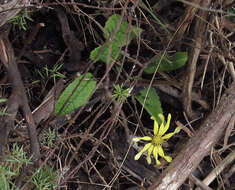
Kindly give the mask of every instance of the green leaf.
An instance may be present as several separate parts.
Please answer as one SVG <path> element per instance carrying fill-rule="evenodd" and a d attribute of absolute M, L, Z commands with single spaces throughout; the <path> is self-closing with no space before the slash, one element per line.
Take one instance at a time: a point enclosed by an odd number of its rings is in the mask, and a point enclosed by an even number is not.
<path fill-rule="evenodd" d="M 5 98 L 0 98 L 0 103 L 7 102 L 7 99 Z"/>
<path fill-rule="evenodd" d="M 96 60 L 96 61 L 100 60 L 106 63 L 108 63 L 107 57 L 108 59 L 109 48 L 113 48 L 112 49 L 111 52 L 110 57 L 110 61 L 111 63 L 116 56 L 117 56 L 118 61 L 121 57 L 121 53 L 119 49 L 119 47 L 115 46 L 110 47 L 112 46 L 110 45 L 112 44 L 108 43 L 106 44 L 102 47 L 103 46 L 99 46 L 92 51 L 90 55 L 90 59 L 92 60 Z"/>
<path fill-rule="evenodd" d="M 104 30 L 104 38 L 108 40 L 108 38 L 112 36 L 112 33 L 117 29 L 115 28 L 119 27 L 112 40 L 112 41 L 107 41 L 102 47 L 101 45 L 94 49 L 90 54 L 90 59 L 94 61 L 96 61 L 100 60 L 108 64 L 109 64 L 107 59 L 109 50 L 112 46 L 111 52 L 110 59 L 111 62 L 115 58 L 119 61 L 121 57 L 121 53 L 120 49 L 124 46 L 128 45 L 136 36 L 141 34 L 142 30 L 141 28 L 138 28 L 134 26 L 129 26 L 128 22 L 124 21 L 121 22 L 120 26 L 118 25 L 120 21 L 121 17 L 121 16 L 117 14 L 113 14 L 115 15 L 110 16 L 105 25 Z"/>
<path fill-rule="evenodd" d="M 87 73 L 84 78 L 81 82 L 80 85 L 79 83 L 82 78 L 83 78 L 83 75 L 82 75 L 77 78 L 71 83 L 66 88 L 60 96 L 57 102 L 56 101 L 55 112 L 57 115 L 61 109 L 69 97 L 70 97 L 69 101 L 68 102 L 64 107 L 60 114 L 63 116 L 64 115 L 71 112 L 81 106 L 85 104 L 88 100 L 91 94 L 95 88 L 96 86 L 96 81 L 94 80 L 92 80 L 92 75 L 93 74 Z M 76 91 L 74 92 L 72 96 L 71 95 L 74 90 Z M 79 86 L 78 87 L 76 86 L 79 84 Z M 77 87 L 77 89 L 75 90 L 76 87 Z"/>
<path fill-rule="evenodd" d="M 151 87 L 149 90 L 149 92 L 144 105 L 144 101 L 147 94 L 148 87 L 147 87 L 140 91 L 140 95 L 136 96 L 136 99 L 143 105 L 145 109 L 150 115 L 155 117 L 157 119 L 158 123 L 161 123 L 161 121 L 159 117 L 158 116 L 159 112 L 160 113 L 164 114 L 163 113 L 161 105 L 160 99 L 154 88 Z"/>
<path fill-rule="evenodd" d="M 228 8 L 226 12 L 227 12 L 227 16 L 225 16 L 229 19 L 233 19 L 231 18 L 235 16 L 235 8 L 233 7 L 230 8 Z"/>
<path fill-rule="evenodd" d="M 175 70 L 185 65 L 186 62 L 188 58 L 188 56 L 187 52 L 178 52 L 176 53 L 170 57 L 166 54 L 167 55 L 163 56 L 162 61 L 161 58 L 162 57 L 157 58 L 154 63 L 151 64 L 143 71 L 149 74 L 153 74 L 158 66 L 158 71 L 157 69 L 158 72 L 169 71 Z M 160 66 L 159 63 L 160 62 Z M 161 63 L 160 61 L 161 60 Z"/>
<path fill-rule="evenodd" d="M 136 35 L 140 35 L 142 31 L 143 30 L 134 26 L 129 26 L 128 22 L 124 21 L 122 21 L 116 34 L 115 35 L 113 42 L 114 45 L 120 47 L 128 45 L 132 39 L 133 40 L 136 36 Z M 110 16 L 105 25 L 104 29 L 105 31 L 104 36 L 107 40 L 110 36 L 115 30 L 117 28 L 121 18 L 121 16 L 117 14 L 113 14 L 115 15 Z"/>

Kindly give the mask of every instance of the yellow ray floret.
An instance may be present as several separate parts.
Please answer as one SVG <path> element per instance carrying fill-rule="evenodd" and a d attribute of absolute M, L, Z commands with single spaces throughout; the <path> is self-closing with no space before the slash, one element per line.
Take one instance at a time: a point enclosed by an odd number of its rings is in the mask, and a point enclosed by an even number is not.
<path fill-rule="evenodd" d="M 153 137 L 147 136 L 141 137 L 137 137 L 133 138 L 134 143 L 135 142 L 138 142 L 142 140 L 145 141 L 149 141 L 139 153 L 135 155 L 134 159 L 137 160 L 138 160 L 145 151 L 147 151 L 147 156 L 146 161 L 147 159 L 148 164 L 151 164 L 151 155 L 152 153 L 155 160 L 156 160 L 156 164 L 159 165 L 161 164 L 158 158 L 158 155 L 163 158 L 168 162 L 172 162 L 172 158 L 170 156 L 166 156 L 164 153 L 162 146 L 162 144 L 164 141 L 165 140 L 171 138 L 174 134 L 179 132 L 180 131 L 182 127 L 178 126 L 175 130 L 176 131 L 166 134 L 165 134 L 169 128 L 170 124 L 171 116 L 171 114 L 168 114 L 167 122 L 165 124 L 165 119 L 163 115 L 161 114 L 158 115 L 161 120 L 161 123 L 160 128 L 156 119 L 157 118 L 151 117 L 152 120 L 154 120 L 154 126 L 153 133 L 154 133 Z"/>

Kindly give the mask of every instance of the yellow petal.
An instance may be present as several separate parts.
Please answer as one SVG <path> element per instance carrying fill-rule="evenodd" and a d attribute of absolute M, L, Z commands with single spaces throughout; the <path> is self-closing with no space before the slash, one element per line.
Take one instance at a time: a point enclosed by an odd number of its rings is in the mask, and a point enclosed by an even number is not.
<path fill-rule="evenodd" d="M 171 162 L 172 161 L 172 157 L 168 156 L 165 156 L 164 158 L 167 162 Z"/>
<path fill-rule="evenodd" d="M 146 144 L 142 150 L 137 154 L 135 155 L 134 159 L 137 160 L 138 160 L 143 153 L 153 144 L 149 143 L 147 144 Z"/>
<path fill-rule="evenodd" d="M 163 114 L 158 114 L 158 115 L 161 120 L 161 124 L 159 129 L 158 134 L 162 134 L 162 132 L 160 131 L 164 130 L 165 119 L 164 118 Z"/>
<path fill-rule="evenodd" d="M 165 156 L 162 146 L 158 145 L 159 146 L 155 146 L 157 147 L 157 151 L 158 153 L 161 157 L 165 157 Z"/>
<path fill-rule="evenodd" d="M 160 166 L 161 164 L 162 163 L 158 160 L 156 160 L 157 165 Z"/>
<path fill-rule="evenodd" d="M 155 146 L 153 150 L 153 155 L 156 161 L 157 166 L 158 165 L 161 165 L 160 161 L 158 159 L 158 150 L 156 146 Z"/>
<path fill-rule="evenodd" d="M 148 164 L 151 164 L 151 154 L 153 150 L 154 146 L 152 145 L 151 145 L 148 150 L 148 154 L 146 159 L 147 159 Z"/>
<path fill-rule="evenodd" d="M 143 152 L 139 152 L 139 153 L 135 155 L 134 160 L 137 160 L 141 157 L 142 153 Z"/>
<path fill-rule="evenodd" d="M 157 136 L 158 130 L 159 128 L 158 123 L 154 117 L 152 115 L 151 119 L 154 120 L 154 132 L 153 130 L 155 136 L 156 134 Z"/>
<path fill-rule="evenodd" d="M 181 132 L 180 131 L 183 127 L 182 126 L 178 126 L 178 128 L 177 126 L 174 132 L 175 133 Z"/>
<path fill-rule="evenodd" d="M 168 162 L 171 162 L 172 160 L 173 159 L 169 156 L 165 156 L 164 152 L 161 146 L 157 146 L 157 150 L 158 154 Z"/>
<path fill-rule="evenodd" d="M 151 141 L 152 139 L 152 137 L 146 136 L 142 137 L 136 137 L 132 139 L 134 142 L 138 142 L 142 140 L 147 141 Z"/>
<path fill-rule="evenodd" d="M 165 139 L 163 140 L 171 138 L 174 134 L 178 133 L 182 128 L 183 127 L 178 126 L 175 130 L 175 131 L 167 134 L 163 136 L 162 135 L 162 139 Z"/>
<path fill-rule="evenodd" d="M 164 125 L 165 124 L 161 125 L 159 132 L 160 137 L 161 136 L 166 133 L 166 132 L 169 128 L 171 119 L 171 114 L 168 114 L 167 123 Z"/>
<path fill-rule="evenodd" d="M 136 137 L 132 139 L 132 141 L 137 142 L 139 142 L 141 140 L 140 137 Z"/>
<path fill-rule="evenodd" d="M 171 133 L 169 133 L 163 136 L 162 135 L 162 139 L 165 139 L 163 140 L 171 138 L 175 133 L 173 132 Z"/>
<path fill-rule="evenodd" d="M 149 141 L 153 140 L 152 139 L 152 137 L 146 136 L 142 137 L 140 137 L 140 140 Z"/>

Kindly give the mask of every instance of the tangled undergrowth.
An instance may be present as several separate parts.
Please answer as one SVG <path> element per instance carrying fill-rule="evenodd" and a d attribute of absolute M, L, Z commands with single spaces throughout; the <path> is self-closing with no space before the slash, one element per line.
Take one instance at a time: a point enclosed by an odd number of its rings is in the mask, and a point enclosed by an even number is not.
<path fill-rule="evenodd" d="M 51 1 L 35 1 L 23 8 L 21 12 L 7 23 L 1 27 L 0 44 L 0 104 L 1 108 L 0 145 L 0 189 L 127 189 L 234 189 L 234 140 L 235 91 L 234 87 L 235 73 L 234 68 L 235 10 L 233 1 L 195 1 L 190 2 L 182 0 L 171 1 L 161 0 L 97 0 Z M 10 62 L 16 62 L 18 69 L 12 72 Z M 147 140 L 152 141 L 145 146 L 139 140 Z M 163 121 L 169 112 L 172 120 Z M 4 26 L 10 34 L 5 35 Z M 36 131 L 29 131 L 35 127 Z M 166 182 L 166 175 L 170 180 Z M 20 75 L 16 75 L 19 69 Z M 155 146 L 155 142 L 161 143 Z M 19 107 L 23 108 L 18 112 Z"/>

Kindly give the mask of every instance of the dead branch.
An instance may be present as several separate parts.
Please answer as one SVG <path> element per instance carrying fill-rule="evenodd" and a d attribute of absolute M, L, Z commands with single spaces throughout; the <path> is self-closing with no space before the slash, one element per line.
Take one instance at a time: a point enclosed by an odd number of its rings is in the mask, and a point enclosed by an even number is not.
<path fill-rule="evenodd" d="M 30 0 L 7 0 L 9 1 L 5 1 L 8 3 L 0 4 L 0 27 L 2 26 L 19 13 L 21 9 L 27 5 L 29 5 Z"/>
<path fill-rule="evenodd" d="M 0 119 L 3 121 L 0 127 L 0 143 L 1 141 L 0 148 L 0 158 L 2 158 L 7 141 L 7 139 L 9 132 L 12 128 L 14 124 L 15 117 L 19 106 L 21 107 L 28 125 L 28 133 L 29 133 L 31 153 L 33 154 L 33 158 L 36 165 L 38 163 L 40 156 L 40 151 L 39 144 L 37 136 L 36 127 L 28 102 L 23 83 L 16 63 L 13 49 L 8 39 L 9 26 L 5 25 L 1 27 L 0 42 L 0 56 L 3 63 L 7 71 L 9 80 L 12 85 L 12 93 L 7 103 L 7 115 Z"/>
<path fill-rule="evenodd" d="M 70 59 L 68 64 L 66 65 L 66 69 L 69 71 L 80 71 L 80 72 L 84 70 L 84 65 L 85 64 L 81 63 L 81 53 L 84 49 L 84 44 L 76 38 L 75 34 L 70 28 L 69 24 L 68 19 L 65 13 L 62 9 L 58 8 L 56 11 L 58 17 L 61 24 L 61 29 L 63 38 L 65 43 L 69 50 L 70 54 L 69 59 Z"/>
<path fill-rule="evenodd" d="M 186 30 L 193 19 L 197 10 L 194 6 L 188 6 L 186 10 L 184 15 L 179 23 L 178 27 L 176 28 L 178 28 L 174 38 L 178 40 L 176 41 L 181 41 L 183 37 Z M 193 2 L 196 5 L 200 4 L 201 0 L 193 0 L 192 4 Z"/>
<path fill-rule="evenodd" d="M 173 190 L 178 189 L 195 169 L 204 157 L 209 154 L 210 150 L 219 139 L 220 139 L 229 123 L 232 118 L 235 117 L 235 83 L 232 83 L 230 88 L 225 92 L 221 99 L 220 103 L 216 109 L 210 114 L 202 125 L 200 129 L 194 137 L 188 141 L 188 142 L 182 150 L 170 165 L 149 189 L 150 190 L 156 189 L 159 190 L 166 190 L 164 189 Z"/>
<path fill-rule="evenodd" d="M 206 21 L 209 13 L 206 11 L 201 10 L 200 12 L 199 10 L 199 17 L 197 18 L 194 30 L 194 38 L 193 36 L 194 41 L 193 46 L 189 54 L 189 59 L 187 69 L 187 74 L 183 89 L 183 103 L 184 109 L 188 116 L 192 118 L 194 116 L 191 105 L 192 99 L 192 91 L 194 79 L 196 71 L 196 67 L 197 63 L 201 50 L 202 45 L 207 23 L 205 23 L 205 19 Z M 202 1 L 202 7 L 209 8 L 212 0 Z"/>

